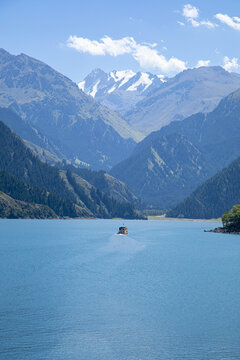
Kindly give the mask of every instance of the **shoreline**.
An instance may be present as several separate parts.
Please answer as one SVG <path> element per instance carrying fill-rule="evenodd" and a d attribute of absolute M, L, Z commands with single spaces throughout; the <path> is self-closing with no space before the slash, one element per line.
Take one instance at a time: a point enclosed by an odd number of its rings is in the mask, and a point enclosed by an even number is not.
<path fill-rule="evenodd" d="M 217 227 L 217 228 L 209 230 L 204 230 L 204 232 L 208 232 L 217 233 L 227 234 L 240 235 L 240 231 L 229 231 L 226 229 L 222 227 Z"/>
<path fill-rule="evenodd" d="M 200 219 L 182 218 L 174 218 L 166 217 L 161 215 L 159 216 L 147 216 L 148 220 L 168 221 L 193 221 L 202 222 L 200 221 L 209 222 L 221 222 L 221 220 L 220 218 L 216 219 Z"/>

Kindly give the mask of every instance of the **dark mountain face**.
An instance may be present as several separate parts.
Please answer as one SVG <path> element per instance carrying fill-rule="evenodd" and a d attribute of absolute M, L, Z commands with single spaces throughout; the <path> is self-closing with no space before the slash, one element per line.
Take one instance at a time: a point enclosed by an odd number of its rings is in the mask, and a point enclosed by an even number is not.
<path fill-rule="evenodd" d="M 208 114 L 196 114 L 180 122 L 173 122 L 160 130 L 151 134 L 138 144 L 133 155 L 113 168 L 111 173 L 118 178 L 125 182 L 134 193 L 139 196 L 149 204 L 163 208 L 171 207 L 178 202 L 182 200 L 193 191 L 193 189 L 204 181 L 218 172 L 239 156 L 240 152 L 240 90 L 238 90 L 222 100 L 216 109 Z M 152 161 L 152 156 L 153 148 L 158 157 L 164 161 L 156 160 Z M 170 171 L 163 173 L 162 166 Z M 182 141 L 176 144 L 179 138 L 185 140 L 184 144 Z M 173 167 L 173 160 L 176 162 Z M 153 162 L 154 166 L 149 166 Z"/>
<path fill-rule="evenodd" d="M 52 154 L 55 154 L 55 157 L 59 157 L 59 158 L 67 160 L 66 156 L 60 151 L 56 145 L 52 142 L 38 130 L 25 121 L 18 115 L 15 112 L 8 108 L 0 108 L 0 121 L 4 122 L 7 126 L 20 136 L 23 139 L 28 143 L 34 144 L 39 147 L 48 151 Z"/>
<path fill-rule="evenodd" d="M 240 74 L 230 73 L 219 67 L 202 67 L 200 68 L 186 70 L 170 79 L 160 88 L 155 91 L 140 102 L 130 111 L 124 115 L 125 118 L 131 126 L 147 135 L 152 132 L 160 129 L 175 120 L 179 121 L 199 112 L 206 113 L 212 111 L 218 104 L 221 99 L 240 87 Z"/>
<path fill-rule="evenodd" d="M 144 200 L 147 204 L 155 207 L 166 208 L 174 205 L 179 197 L 185 197 L 189 192 L 195 188 L 200 181 L 205 179 L 209 174 L 204 157 L 197 147 L 195 146 L 182 135 L 172 134 L 168 136 L 164 136 L 146 144 L 135 151 L 131 157 L 117 165 L 112 169 L 111 174 L 116 177 L 127 183 L 130 189 L 134 190 L 137 195 Z"/>
<path fill-rule="evenodd" d="M 25 121 L 46 138 L 48 143 L 55 147 L 55 155 L 67 158 L 74 162 L 83 161 L 97 168 L 108 168 L 128 155 L 135 146 L 135 141 L 141 140 L 141 135 L 131 129 L 120 116 L 98 104 L 90 97 L 85 94 L 70 80 L 43 63 L 23 54 L 16 56 L 11 55 L 2 49 L 0 55 L 0 106 L 9 107 L 16 111 Z"/>
<path fill-rule="evenodd" d="M 64 171 L 41 162 L 24 144 L 20 138 L 3 123 L 0 120 L 0 190 L 8 196 L 17 200 L 28 203 L 34 203 L 44 205 L 38 209 L 35 207 L 30 207 L 27 212 L 22 212 L 24 204 L 15 203 L 6 198 L 3 202 L 3 207 L 5 200 L 14 207 L 17 206 L 19 210 L 16 214 L 20 217 L 25 215 L 31 217 L 29 212 L 32 208 L 32 216 L 46 216 L 50 217 L 54 215 L 58 216 L 79 217 L 99 217 L 103 218 L 120 217 L 137 218 L 142 217 L 135 210 L 133 205 L 126 202 L 120 203 L 108 196 L 79 176 L 69 171 Z M 5 216 L 4 211 L 0 216 Z M 46 206 L 50 208 L 47 212 Z"/>
<path fill-rule="evenodd" d="M 63 169 L 72 171 L 103 192 L 109 196 L 120 202 L 128 202 L 137 206 L 141 206 L 140 200 L 132 193 L 124 183 L 118 180 L 104 171 L 94 171 L 82 168 L 77 168 L 70 165 L 62 165 Z"/>
<path fill-rule="evenodd" d="M 239 158 L 233 162 L 233 163 L 197 188 L 192 194 L 167 213 L 168 216 L 173 217 L 198 218 L 218 218 L 222 216 L 224 212 L 228 211 L 236 204 L 240 204 L 240 158 Z"/>
<path fill-rule="evenodd" d="M 50 207 L 44 205 L 29 203 L 18 200 L 15 199 L 0 191 L 0 218 L 11 218 L 9 219 L 18 218 L 27 219 L 25 218 L 36 219 L 56 218 L 58 217 Z"/>

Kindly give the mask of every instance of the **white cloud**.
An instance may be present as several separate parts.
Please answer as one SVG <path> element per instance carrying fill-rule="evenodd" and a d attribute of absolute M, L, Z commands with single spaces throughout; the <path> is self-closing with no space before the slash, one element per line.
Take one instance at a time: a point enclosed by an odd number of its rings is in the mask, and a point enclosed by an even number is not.
<path fill-rule="evenodd" d="M 215 19 L 216 18 L 221 22 L 236 30 L 239 30 L 240 32 L 240 18 L 238 17 L 231 17 L 226 14 L 223 14 L 219 13 L 215 15 Z"/>
<path fill-rule="evenodd" d="M 238 58 L 234 57 L 231 60 L 229 57 L 225 56 L 224 59 L 224 63 L 223 68 L 228 71 L 230 72 L 239 70 L 240 69 L 240 65 L 238 63 Z"/>
<path fill-rule="evenodd" d="M 212 29 L 216 27 L 218 25 L 208 20 L 195 20 L 199 18 L 199 9 L 195 7 L 190 4 L 185 4 L 182 11 L 182 14 L 191 25 L 196 28 L 202 26 L 204 26 L 210 29 Z M 184 23 L 178 22 L 180 25 Z"/>
<path fill-rule="evenodd" d="M 188 19 L 193 19 L 198 18 L 199 14 L 199 10 L 195 7 L 190 4 L 185 4 L 183 8 L 182 15 Z"/>
<path fill-rule="evenodd" d="M 233 20 L 237 21 L 235 22 L 240 22 L 240 18 L 238 17 L 233 17 Z"/>
<path fill-rule="evenodd" d="M 117 56 L 125 54 L 129 54 L 139 63 L 142 68 L 155 68 L 166 74 L 174 74 L 183 70 L 186 69 L 186 63 L 183 61 L 172 56 L 168 61 L 164 55 L 160 54 L 156 48 L 157 44 L 141 43 L 136 42 L 133 37 L 125 37 L 121 39 L 116 40 L 112 39 L 108 36 L 105 36 L 98 41 L 76 36 L 70 36 L 67 42 L 68 46 L 75 49 L 80 52 L 87 53 L 94 55 L 104 55 Z"/>
<path fill-rule="evenodd" d="M 185 24 L 183 22 L 179 21 L 176 22 L 181 26 L 185 26 Z"/>
<path fill-rule="evenodd" d="M 135 43 L 134 39 L 131 37 L 125 37 L 118 40 L 114 40 L 107 36 L 103 37 L 100 42 L 95 40 L 90 40 L 86 38 L 74 36 L 70 36 L 67 42 L 68 46 L 73 48 L 80 52 L 89 53 L 92 55 L 104 55 L 108 54 L 112 56 L 122 55 L 127 53 L 131 53 L 133 47 Z"/>
<path fill-rule="evenodd" d="M 204 21 L 197 21 L 193 19 L 189 19 L 188 21 L 192 24 L 193 27 L 205 26 L 210 29 L 212 29 L 216 27 L 218 25 L 216 24 L 215 24 L 207 20 L 208 21 L 202 20 Z"/>
<path fill-rule="evenodd" d="M 209 66 L 210 62 L 210 60 L 199 60 L 197 64 L 196 63 L 196 68 L 204 66 Z"/>
<path fill-rule="evenodd" d="M 166 74 L 176 73 L 185 69 L 186 69 L 186 65 L 183 61 L 173 57 L 168 60 L 163 55 L 159 54 L 157 50 L 148 47 L 143 45 L 138 45 L 134 50 L 132 56 L 133 54 L 134 59 L 139 63 L 142 68 L 156 68 Z"/>

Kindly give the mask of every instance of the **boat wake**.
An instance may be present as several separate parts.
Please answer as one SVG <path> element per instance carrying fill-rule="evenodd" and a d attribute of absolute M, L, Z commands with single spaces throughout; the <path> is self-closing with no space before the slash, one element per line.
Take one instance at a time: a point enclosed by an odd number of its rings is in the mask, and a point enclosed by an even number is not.
<path fill-rule="evenodd" d="M 134 239 L 128 236 L 124 235 L 120 235 L 114 234 L 116 235 L 111 236 L 108 243 L 105 248 L 105 251 L 110 252 L 133 253 L 135 253 L 144 249 L 145 245 Z"/>

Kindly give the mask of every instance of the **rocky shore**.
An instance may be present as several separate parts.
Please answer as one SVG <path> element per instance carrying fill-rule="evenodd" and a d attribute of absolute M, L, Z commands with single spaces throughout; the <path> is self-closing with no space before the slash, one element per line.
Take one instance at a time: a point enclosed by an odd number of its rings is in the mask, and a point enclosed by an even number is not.
<path fill-rule="evenodd" d="M 228 229 L 221 227 L 217 227 L 217 228 L 209 230 L 204 230 L 204 232 L 211 232 L 218 233 L 233 234 L 240 234 L 240 231 L 232 231 Z"/>

